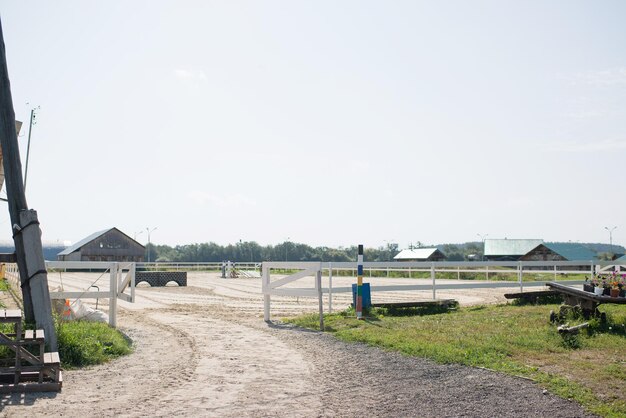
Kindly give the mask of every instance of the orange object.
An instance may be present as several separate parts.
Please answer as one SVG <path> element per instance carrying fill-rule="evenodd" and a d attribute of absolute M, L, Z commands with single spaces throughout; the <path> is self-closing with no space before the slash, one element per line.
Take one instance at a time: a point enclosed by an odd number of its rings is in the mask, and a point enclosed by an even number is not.
<path fill-rule="evenodd" d="M 63 319 L 66 320 L 70 320 L 72 319 L 72 315 L 70 303 L 69 299 L 65 299 L 65 304 L 63 312 Z"/>

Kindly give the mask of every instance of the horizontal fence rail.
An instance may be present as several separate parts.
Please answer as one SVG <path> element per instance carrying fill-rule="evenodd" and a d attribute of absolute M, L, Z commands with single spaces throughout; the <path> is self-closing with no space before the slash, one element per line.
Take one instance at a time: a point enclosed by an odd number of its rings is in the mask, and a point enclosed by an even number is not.
<path fill-rule="evenodd" d="M 108 299 L 109 305 L 109 325 L 116 327 L 117 307 L 117 300 L 121 299 L 128 302 L 135 302 L 135 276 L 136 264 L 128 262 L 93 262 L 71 261 L 46 261 L 46 268 L 49 274 L 68 272 L 83 272 L 109 274 L 109 289 L 92 291 L 93 285 L 88 288 L 77 291 L 50 291 L 50 299 Z M 20 289 L 20 276 L 17 264 L 5 264 L 5 276 L 15 289 Z"/>
<path fill-rule="evenodd" d="M 573 274 L 590 275 L 626 270 L 626 263 L 619 264 L 613 261 L 579 260 L 577 261 L 531 261 L 433 262 L 363 262 L 363 269 L 372 276 L 372 272 L 396 272 L 408 272 L 410 277 L 414 272 L 429 273 L 430 284 L 383 285 L 371 286 L 371 292 L 392 292 L 419 290 L 430 290 L 435 300 L 437 290 L 478 289 L 501 288 L 518 288 L 521 293 L 525 287 L 544 287 L 548 280 L 524 281 L 524 275 L 551 274 L 555 281 L 561 275 Z M 357 262 L 263 262 L 262 267 L 262 291 L 264 299 L 264 319 L 270 321 L 271 296 L 319 297 L 320 301 L 320 315 L 322 315 L 321 299 L 323 294 L 328 294 L 328 310 L 332 312 L 332 293 L 352 293 L 352 287 L 333 287 L 333 275 L 348 272 L 356 276 Z M 474 281 L 463 283 L 437 283 L 437 273 L 456 273 L 459 280 L 462 273 L 484 274 L 487 280 L 492 275 L 516 275 L 515 281 Z M 305 277 L 316 277 L 315 288 L 285 288 L 284 285 L 300 280 Z M 568 285 L 581 285 L 585 280 L 560 280 L 559 282 Z M 272 271 L 288 272 L 286 276 L 272 280 Z M 320 277 L 327 277 L 328 287 L 322 287 Z"/>

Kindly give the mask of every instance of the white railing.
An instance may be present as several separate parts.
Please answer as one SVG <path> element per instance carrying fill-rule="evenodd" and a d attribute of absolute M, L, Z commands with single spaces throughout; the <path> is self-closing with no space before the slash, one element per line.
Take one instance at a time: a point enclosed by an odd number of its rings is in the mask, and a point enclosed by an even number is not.
<path fill-rule="evenodd" d="M 137 270 L 165 270 L 188 271 L 220 271 L 222 264 L 221 262 L 146 262 L 137 263 Z M 236 269 L 252 270 L 256 270 L 260 269 L 261 263 L 251 262 L 238 262 L 234 264 Z"/>
<path fill-rule="evenodd" d="M 605 272 L 609 267 L 618 270 L 626 268 L 626 264 L 616 265 L 614 261 L 601 262 L 591 260 L 577 261 L 461 262 L 367 262 L 363 263 L 364 272 L 384 271 L 389 272 L 407 272 L 410 278 L 413 272 L 429 272 L 430 284 L 417 284 L 370 286 L 370 292 L 425 290 L 432 290 L 432 298 L 436 300 L 437 290 L 447 290 L 493 288 L 517 288 L 523 293 L 525 287 L 540 287 L 546 285 L 547 280 L 524 281 L 524 275 L 548 274 L 553 275 L 553 280 L 557 280 L 558 275 L 573 274 L 590 274 Z M 333 287 L 333 273 L 341 271 L 351 271 L 354 277 L 357 267 L 357 262 L 265 262 L 262 266 L 262 291 L 264 298 L 264 319 L 270 321 L 271 295 L 303 297 L 318 297 L 320 301 L 320 316 L 323 312 L 322 297 L 324 293 L 328 294 L 328 310 L 332 312 L 332 293 L 341 293 L 352 292 L 352 287 Z M 507 275 L 514 275 L 516 280 L 491 282 L 471 280 L 466 283 L 437 283 L 437 273 L 456 273 L 459 279 L 461 273 L 485 274 L 486 279 L 490 274 Z M 314 288 L 283 288 L 287 284 L 312 276 L 316 278 Z M 272 270 L 298 271 L 272 281 Z M 581 285 L 585 280 L 562 280 L 558 282 L 568 285 Z M 322 277 L 327 278 L 328 287 L 322 287 Z"/>
<path fill-rule="evenodd" d="M 109 271 L 109 289 L 104 291 L 97 290 L 93 291 L 90 290 L 95 283 L 92 283 L 88 288 L 77 291 L 50 291 L 50 299 L 108 299 L 109 307 L 109 323 L 112 327 L 116 327 L 117 307 L 117 300 L 118 298 L 128 302 L 135 302 L 135 271 L 136 267 L 135 263 L 123 262 L 83 262 L 61 261 L 48 262 L 47 260 L 46 265 L 48 272 L 50 284 L 50 273 L 55 272 L 90 271 L 100 272 L 104 274 Z M 20 289 L 20 277 L 17 264 L 5 264 L 5 276 L 14 288 Z"/>

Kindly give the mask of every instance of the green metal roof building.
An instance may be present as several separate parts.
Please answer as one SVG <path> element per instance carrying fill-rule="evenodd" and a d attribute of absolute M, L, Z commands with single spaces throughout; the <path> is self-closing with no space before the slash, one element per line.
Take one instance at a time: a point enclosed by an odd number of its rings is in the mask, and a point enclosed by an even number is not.
<path fill-rule="evenodd" d="M 543 239 L 486 239 L 484 245 L 484 259 L 490 261 L 518 261 L 525 255 L 539 245 L 543 244 Z"/>

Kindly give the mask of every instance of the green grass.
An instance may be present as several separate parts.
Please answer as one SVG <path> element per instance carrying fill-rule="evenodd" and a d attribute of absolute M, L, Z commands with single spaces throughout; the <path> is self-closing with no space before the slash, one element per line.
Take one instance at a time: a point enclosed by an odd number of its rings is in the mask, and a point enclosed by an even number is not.
<path fill-rule="evenodd" d="M 103 363 L 120 356 L 128 354 L 132 351 L 130 342 L 122 333 L 106 324 L 84 321 L 71 321 L 67 322 L 58 322 L 56 329 L 57 330 L 58 348 L 63 367 L 72 368 L 98 364 Z"/>
<path fill-rule="evenodd" d="M 131 343 L 122 333 L 106 324 L 83 321 L 59 322 L 56 327 L 58 344 L 58 351 L 64 368 L 69 369 L 104 363 L 120 356 L 132 353 Z M 14 352 L 5 346 L 0 346 L 0 362 L 6 362 L 15 357 Z M 12 333 L 14 328 L 9 324 L 0 324 L 0 333 Z M 38 355 L 38 349 L 34 346 L 26 346 L 33 354 Z"/>
<path fill-rule="evenodd" d="M 74 368 L 104 363 L 118 357 L 132 352 L 131 341 L 125 337 L 122 333 L 106 324 L 86 321 L 64 321 L 56 319 L 56 328 L 59 354 L 64 368 Z M 0 346 L 0 359 L 14 358 L 14 354 L 5 346 Z M 8 281 L 1 279 L 0 284 L 0 291 L 10 291 Z M 13 332 L 9 324 L 0 324 L 0 332 L 7 333 Z"/>
<path fill-rule="evenodd" d="M 606 417 L 626 416 L 626 306 L 606 305 L 602 307 L 609 317 L 607 325 L 593 319 L 589 328 L 576 337 L 562 338 L 548 319 L 550 309 L 559 310 L 557 305 L 520 306 L 500 305 L 462 308 L 446 313 L 421 312 L 419 316 L 391 316 L 389 311 L 373 310 L 364 321 L 357 321 L 350 311 L 325 316 L 326 331 L 345 341 L 361 342 L 413 356 L 429 358 L 441 363 L 454 363 L 487 368 L 510 374 L 531 378 L 550 391 L 564 398 L 576 400 L 590 411 Z M 319 318 L 316 314 L 287 320 L 305 328 L 319 329 Z M 567 322 L 571 325 L 582 322 L 582 318 L 570 317 Z"/>

